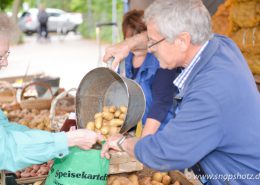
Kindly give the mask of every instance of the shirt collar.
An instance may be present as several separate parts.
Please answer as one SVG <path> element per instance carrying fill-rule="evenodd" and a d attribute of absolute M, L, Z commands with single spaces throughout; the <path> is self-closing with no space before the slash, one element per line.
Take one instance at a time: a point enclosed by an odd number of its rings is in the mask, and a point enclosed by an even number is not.
<path fill-rule="evenodd" d="M 190 64 L 183 70 L 182 71 L 173 82 L 176 87 L 178 87 L 179 90 L 183 89 L 184 86 L 186 81 L 188 78 L 192 70 L 197 63 L 200 59 L 201 53 L 203 52 L 207 45 L 209 41 L 207 41 L 207 42 L 203 44 L 203 45 L 197 53 L 193 58 Z"/>

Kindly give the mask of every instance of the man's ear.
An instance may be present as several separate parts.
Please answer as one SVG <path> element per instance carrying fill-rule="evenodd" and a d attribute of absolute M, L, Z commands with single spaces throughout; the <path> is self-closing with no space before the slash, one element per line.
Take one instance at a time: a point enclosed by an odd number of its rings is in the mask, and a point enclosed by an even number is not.
<path fill-rule="evenodd" d="M 187 51 L 187 50 L 189 47 L 191 43 L 191 37 L 189 33 L 187 32 L 182 32 L 179 36 L 179 42 L 180 50 L 184 52 Z"/>

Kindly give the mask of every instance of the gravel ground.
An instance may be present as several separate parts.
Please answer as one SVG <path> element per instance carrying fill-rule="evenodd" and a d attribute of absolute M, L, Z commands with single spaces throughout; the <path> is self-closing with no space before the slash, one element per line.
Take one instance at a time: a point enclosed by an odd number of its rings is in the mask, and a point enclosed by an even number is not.
<path fill-rule="evenodd" d="M 39 73 L 43 73 L 47 75 L 53 76 L 57 76 L 61 78 L 60 87 L 63 87 L 67 89 L 74 87 L 78 87 L 78 85 L 85 74 L 92 69 L 98 66 L 99 51 L 99 47 L 95 41 L 96 40 L 86 40 L 82 39 L 79 35 L 70 34 L 63 38 L 56 35 L 51 35 L 50 41 L 46 41 L 38 42 L 36 36 L 25 37 L 25 44 L 19 45 L 11 46 L 10 50 L 11 52 L 9 58 L 9 66 L 5 69 L 1 69 L 0 78 L 16 76 L 22 76 L 26 74 L 31 75 Z M 104 53 L 105 46 L 102 46 L 102 53 Z"/>

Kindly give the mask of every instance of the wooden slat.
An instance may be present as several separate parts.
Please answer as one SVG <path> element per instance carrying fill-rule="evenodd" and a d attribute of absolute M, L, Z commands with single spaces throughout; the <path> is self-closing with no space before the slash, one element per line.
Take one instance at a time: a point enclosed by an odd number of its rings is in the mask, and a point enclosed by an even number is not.
<path fill-rule="evenodd" d="M 34 177 L 24 178 L 16 179 L 17 184 L 21 184 L 32 183 L 39 181 L 42 181 L 48 176 L 46 175 L 39 177 Z"/>

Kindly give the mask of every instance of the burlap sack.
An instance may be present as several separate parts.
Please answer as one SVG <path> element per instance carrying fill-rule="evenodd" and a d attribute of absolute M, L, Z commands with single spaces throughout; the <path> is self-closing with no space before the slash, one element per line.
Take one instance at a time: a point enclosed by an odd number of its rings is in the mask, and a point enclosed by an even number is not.
<path fill-rule="evenodd" d="M 237 44 L 241 50 L 241 51 L 246 53 L 250 53 L 251 55 L 260 54 L 260 26 L 252 28 L 245 28 L 241 29 L 234 33 L 229 36 L 237 43 Z"/>
<path fill-rule="evenodd" d="M 231 22 L 232 22 L 243 28 L 254 27 L 258 25 L 259 25 L 260 19 L 260 0 L 259 2 L 255 1 L 246 1 L 248 2 L 240 3 L 233 3 L 231 7 L 230 14 L 230 18 Z"/>
<path fill-rule="evenodd" d="M 252 72 L 252 73 L 256 75 L 260 75 L 260 55 L 253 55 L 246 53 L 244 53 L 244 55 Z"/>

